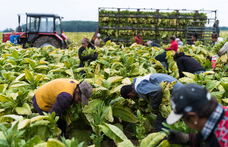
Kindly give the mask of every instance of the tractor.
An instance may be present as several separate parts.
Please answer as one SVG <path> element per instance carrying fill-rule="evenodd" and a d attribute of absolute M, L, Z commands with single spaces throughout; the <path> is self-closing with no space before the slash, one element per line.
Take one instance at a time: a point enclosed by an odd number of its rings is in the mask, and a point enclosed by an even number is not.
<path fill-rule="evenodd" d="M 29 44 L 32 47 L 37 47 L 37 48 L 46 46 L 50 45 L 55 47 L 58 48 L 67 48 L 67 47 L 70 43 L 68 38 L 61 29 L 61 21 L 63 18 L 58 15 L 54 14 L 42 14 L 30 13 L 26 13 L 26 24 L 21 27 L 26 29 L 23 30 L 25 33 L 18 39 L 18 43 L 22 45 L 23 47 L 28 46 L 25 44 Z M 21 30 L 20 21 L 21 15 L 18 14 L 18 21 L 19 25 L 17 28 L 17 34 L 15 35 L 19 35 L 22 34 L 22 29 Z M 3 36 L 3 42 L 7 42 L 12 34 L 13 33 L 4 33 Z"/>

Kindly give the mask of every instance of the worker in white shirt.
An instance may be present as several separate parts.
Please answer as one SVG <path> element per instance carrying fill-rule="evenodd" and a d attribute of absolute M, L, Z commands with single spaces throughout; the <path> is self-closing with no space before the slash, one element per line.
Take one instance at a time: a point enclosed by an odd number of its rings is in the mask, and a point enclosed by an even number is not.
<path fill-rule="evenodd" d="M 214 45 L 219 43 L 219 42 L 223 41 L 223 38 L 219 37 L 220 36 L 216 33 L 212 34 L 212 40 L 214 44 Z"/>
<path fill-rule="evenodd" d="M 222 48 L 217 52 L 218 56 L 220 56 L 220 57 L 225 54 L 227 54 L 228 56 L 228 42 L 226 42 Z M 226 66 L 228 66 L 228 62 L 227 60 Z M 227 71 L 228 73 L 228 70 Z"/>
<path fill-rule="evenodd" d="M 101 47 L 100 42 L 101 44 L 102 39 L 101 38 L 100 32 L 99 34 L 98 32 L 97 37 L 95 40 L 95 46 L 97 47 Z"/>

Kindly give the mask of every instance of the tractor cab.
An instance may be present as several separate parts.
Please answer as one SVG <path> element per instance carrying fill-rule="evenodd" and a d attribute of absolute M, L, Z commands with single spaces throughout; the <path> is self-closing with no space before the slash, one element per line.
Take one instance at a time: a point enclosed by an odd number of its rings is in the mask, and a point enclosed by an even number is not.
<path fill-rule="evenodd" d="M 69 40 L 64 34 L 61 29 L 61 19 L 63 18 L 56 14 L 42 14 L 30 13 L 26 13 L 26 24 L 21 27 L 26 29 L 24 29 L 24 30 L 26 34 L 26 37 L 21 37 L 19 43 L 23 45 L 27 43 L 34 47 L 40 47 L 50 45 L 54 46 L 58 48 L 65 48 L 70 44 Z M 22 31 L 21 30 L 20 21 L 20 15 L 18 15 L 18 21 L 19 23 L 18 32 Z M 5 37 L 5 41 L 3 38 L 3 42 L 5 42 L 6 38 Z"/>

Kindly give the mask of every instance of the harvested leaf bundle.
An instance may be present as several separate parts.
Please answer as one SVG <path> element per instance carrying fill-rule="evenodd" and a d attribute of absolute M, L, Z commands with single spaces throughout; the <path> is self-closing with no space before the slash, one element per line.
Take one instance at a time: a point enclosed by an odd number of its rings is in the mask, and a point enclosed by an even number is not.
<path fill-rule="evenodd" d="M 172 90 L 174 85 L 178 82 L 176 81 L 174 81 L 170 83 L 164 82 L 163 82 L 159 84 L 162 89 L 163 93 L 162 99 L 162 103 L 160 105 L 159 110 L 161 114 L 164 118 L 167 118 L 168 116 L 171 112 L 171 107 L 169 97 L 170 99 L 170 90 Z"/>
<path fill-rule="evenodd" d="M 86 56 L 91 55 L 93 56 L 95 52 L 95 49 L 89 48 L 87 48 L 83 51 L 82 56 Z"/>

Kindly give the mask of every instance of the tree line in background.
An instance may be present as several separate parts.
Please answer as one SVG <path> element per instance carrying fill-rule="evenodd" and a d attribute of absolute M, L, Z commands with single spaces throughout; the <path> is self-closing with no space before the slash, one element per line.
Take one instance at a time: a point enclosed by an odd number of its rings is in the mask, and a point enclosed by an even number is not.
<path fill-rule="evenodd" d="M 63 31 L 68 32 L 95 32 L 98 26 L 98 22 L 90 21 L 62 21 L 61 23 L 62 29 Z M 14 29 L 10 28 L 6 28 L 3 32 L 10 32 Z M 221 31 L 222 30 L 228 30 L 228 27 L 219 27 Z M 24 26 L 21 27 L 24 28 L 25 28 L 25 24 Z"/>
<path fill-rule="evenodd" d="M 62 31 L 69 32 L 95 32 L 98 26 L 98 22 L 90 21 L 62 21 L 61 23 Z M 6 28 L 6 29 L 2 31 L 5 32 L 10 32 L 15 29 L 10 28 Z M 25 30 L 25 25 L 23 25 L 21 26 L 22 30 Z M 16 29 L 17 31 L 17 28 Z"/>

